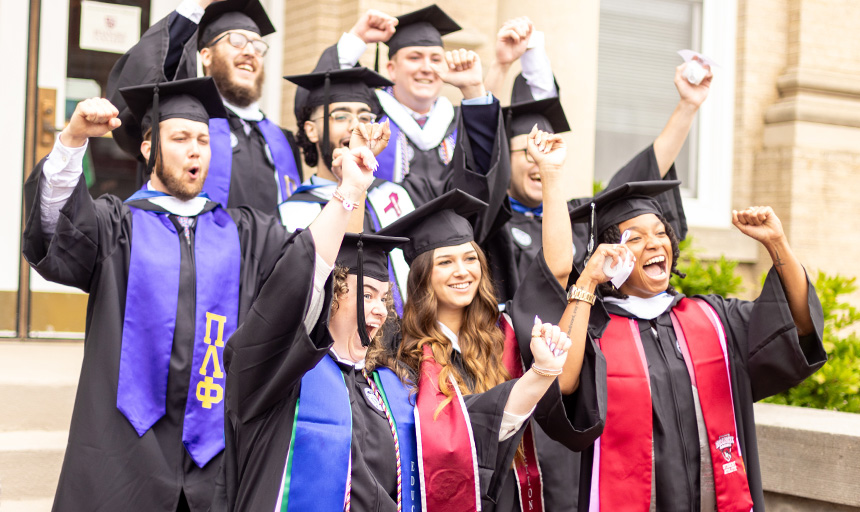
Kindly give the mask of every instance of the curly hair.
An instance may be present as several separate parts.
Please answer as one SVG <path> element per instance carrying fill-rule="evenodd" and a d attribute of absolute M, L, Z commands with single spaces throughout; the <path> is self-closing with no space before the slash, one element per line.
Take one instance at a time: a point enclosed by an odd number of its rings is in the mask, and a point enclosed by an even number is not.
<path fill-rule="evenodd" d="M 304 126 L 305 122 L 309 121 L 314 111 L 317 107 L 310 107 L 306 106 L 301 109 L 297 122 L 296 142 L 303 152 L 305 164 L 311 167 L 316 167 L 319 162 L 319 153 L 315 143 L 310 141 L 305 131 Z"/>
<path fill-rule="evenodd" d="M 497 324 L 499 314 L 494 287 L 485 255 L 476 242 L 470 242 L 477 253 L 482 273 L 475 298 L 463 311 L 463 321 L 459 338 L 465 375 L 451 362 L 452 346 L 450 341 L 442 332 L 437 323 L 437 299 L 430 282 L 434 265 L 432 250 L 418 256 L 411 265 L 407 288 L 408 292 L 402 319 L 403 339 L 397 354 L 399 365 L 393 367 L 405 384 L 420 373 L 420 367 L 425 358 L 422 349 L 428 344 L 435 360 L 442 368 L 439 377 L 439 388 L 447 398 L 439 407 L 439 411 L 455 397 L 449 383 L 452 375 L 462 394 L 480 393 L 508 380 L 510 376 L 503 365 L 504 337 Z"/>
<path fill-rule="evenodd" d="M 677 275 L 682 279 L 687 275 L 678 270 L 677 266 L 680 254 L 679 245 L 679 240 L 671 224 L 661 215 L 657 215 L 658 219 L 663 223 L 667 235 L 670 241 L 672 252 L 672 265 L 670 273 Z M 598 236 L 597 243 L 616 244 L 620 240 L 622 235 L 617 224 L 606 229 Z M 625 299 L 629 296 L 624 294 L 614 287 L 611 282 L 607 282 L 598 285 L 598 289 L 603 297 L 613 297 L 621 299 Z M 671 295 L 675 295 L 678 293 L 670 283 L 666 291 Z"/>
<path fill-rule="evenodd" d="M 397 324 L 393 298 L 391 289 L 385 295 L 384 300 L 387 312 L 387 318 L 372 340 L 365 358 L 365 364 L 369 371 L 381 366 L 387 366 L 389 361 L 392 357 L 389 350 L 385 347 L 383 340 L 387 334 L 388 329 L 395 328 Z M 349 268 L 338 264 L 332 272 L 333 280 L 333 294 L 330 309 L 331 317 L 338 311 L 340 302 L 349 290 L 347 279 Z"/>

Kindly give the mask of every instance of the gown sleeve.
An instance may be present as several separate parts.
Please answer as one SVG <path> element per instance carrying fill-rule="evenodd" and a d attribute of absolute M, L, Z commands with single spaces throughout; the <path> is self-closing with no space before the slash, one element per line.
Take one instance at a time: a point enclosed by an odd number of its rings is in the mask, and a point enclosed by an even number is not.
<path fill-rule="evenodd" d="M 121 56 L 110 72 L 107 85 L 106 96 L 119 111 L 122 125 L 111 133 L 122 149 L 133 156 L 137 156 L 142 138 L 139 124 L 134 119 L 119 91 L 124 87 L 197 77 L 197 25 L 175 11 L 153 24 L 143 35 L 138 43 Z"/>
<path fill-rule="evenodd" d="M 656 155 L 652 144 L 637 155 L 615 173 L 608 184 L 607 190 L 629 182 L 644 181 L 678 180 L 674 162 L 664 178 L 660 176 L 659 167 L 656 160 Z M 670 223 L 679 239 L 685 239 L 687 231 L 687 223 L 682 201 L 680 189 L 676 188 L 656 196 L 665 217 Z"/>
<path fill-rule="evenodd" d="M 494 387 L 486 392 L 463 396 L 469 415 L 477 455 L 482 501 L 490 500 L 495 503 L 502 490 L 508 472 L 525 429 L 521 428 L 505 441 L 499 441 L 499 432 L 505 406 L 516 380 L 510 380 Z"/>
<path fill-rule="evenodd" d="M 775 268 L 771 268 L 767 275 L 761 294 L 755 301 L 745 301 L 737 299 L 726 299 L 716 295 L 701 296 L 719 313 L 727 339 L 745 366 L 750 382 L 753 400 L 757 401 L 784 391 L 800 383 L 820 368 L 828 360 L 823 345 L 823 311 L 813 285 L 807 278 L 809 309 L 815 330 L 807 336 L 799 337 L 780 278 Z"/>
<path fill-rule="evenodd" d="M 86 187 L 85 180 L 81 179 L 59 213 L 58 222 L 52 237 L 43 233 L 40 213 L 41 207 L 42 168 L 45 161 L 44 158 L 34 169 L 24 186 L 24 197 L 27 214 L 23 242 L 23 253 L 29 264 L 46 279 L 57 283 L 78 288 L 89 294 L 92 281 L 101 262 L 118 248 L 123 237 L 127 236 L 123 229 L 123 206 L 118 197 L 107 195 L 94 201 Z"/>
<path fill-rule="evenodd" d="M 587 335 L 579 386 L 572 395 L 562 395 L 557 380 L 538 403 L 533 417 L 548 436 L 575 451 L 580 451 L 590 445 L 602 433 L 606 412 L 606 367 L 603 355 L 591 338 Z M 544 322 L 558 324 L 567 305 L 566 294 L 546 264 L 541 250 L 538 257 L 534 259 L 515 293 L 514 298 L 506 303 L 506 309 L 512 320 L 524 366 L 528 369 L 534 360 L 530 350 L 531 333 L 535 314 Z"/>
<path fill-rule="evenodd" d="M 471 219 L 476 243 L 482 243 L 500 228 L 510 218 L 502 213 L 506 200 L 510 176 L 509 156 L 499 101 L 493 97 L 492 103 L 485 105 L 461 105 L 457 123 L 457 139 L 452 159 L 445 172 L 446 179 L 441 183 L 424 173 L 411 173 L 400 184 L 408 191 L 416 206 L 423 204 L 453 189 L 459 189 L 487 203 L 488 208 Z"/>
<path fill-rule="evenodd" d="M 227 370 L 227 409 L 234 412 L 239 421 L 248 422 L 263 414 L 282 401 L 290 398 L 306 372 L 312 369 L 327 352 L 332 343 L 327 327 L 328 319 L 327 309 L 332 297 L 331 277 L 325 285 L 324 311 L 310 332 L 305 328 L 305 319 L 311 305 L 314 273 L 315 249 L 311 233 L 306 230 L 294 238 L 278 262 L 242 324 L 230 338 L 225 348 L 225 366 Z"/>

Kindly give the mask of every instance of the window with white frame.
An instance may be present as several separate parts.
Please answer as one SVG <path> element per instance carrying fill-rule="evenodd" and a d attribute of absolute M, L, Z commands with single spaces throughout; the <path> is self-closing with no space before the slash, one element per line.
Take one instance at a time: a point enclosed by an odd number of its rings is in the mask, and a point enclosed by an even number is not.
<path fill-rule="evenodd" d="M 722 227 L 729 225 L 727 213 L 731 204 L 732 145 L 736 0 L 601 0 L 598 61 L 598 85 L 595 148 L 595 180 L 607 182 L 615 172 L 640 151 L 652 143 L 662 130 L 680 98 L 673 83 L 674 69 L 683 61 L 676 51 L 688 48 L 704 53 L 719 63 L 708 99 L 702 107 L 686 142 L 675 162 L 678 176 L 683 182 L 682 189 L 688 221 L 693 226 Z"/>

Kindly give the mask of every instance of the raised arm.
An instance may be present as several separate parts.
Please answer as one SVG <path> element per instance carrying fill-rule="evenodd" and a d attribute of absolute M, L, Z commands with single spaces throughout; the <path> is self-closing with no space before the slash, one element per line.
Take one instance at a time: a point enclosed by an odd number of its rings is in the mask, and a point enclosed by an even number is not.
<path fill-rule="evenodd" d="M 495 59 L 489 68 L 484 83 L 486 89 L 498 95 L 504 85 L 506 76 L 514 62 L 524 55 L 528 47 L 529 39 L 534 28 L 532 22 L 526 17 L 520 17 L 506 21 L 497 33 L 495 49 Z"/>
<path fill-rule="evenodd" d="M 696 114 L 708 95 L 713 77 L 710 67 L 706 66 L 708 73 L 699 85 L 691 85 L 683 76 L 683 72 L 688 64 L 684 63 L 676 68 L 674 79 L 674 83 L 680 95 L 680 100 L 663 130 L 654 142 L 654 149 L 661 177 L 665 176 L 678 156 L 689 134 Z"/>
<path fill-rule="evenodd" d="M 808 283 L 805 270 L 791 249 L 783 229 L 781 222 L 771 207 L 763 206 L 754 206 L 745 210 L 732 212 L 732 222 L 744 234 L 760 242 L 768 252 L 773 262 L 774 267 L 780 277 L 788 301 L 791 314 L 800 336 L 811 333 L 815 328 L 810 314 L 808 296 Z"/>
<path fill-rule="evenodd" d="M 527 152 L 538 165 L 541 181 L 543 201 L 542 240 L 543 254 L 547 265 L 563 288 L 567 287 L 568 278 L 573 266 L 573 236 L 566 198 L 563 191 L 562 180 L 563 167 L 566 157 L 566 144 L 559 134 L 551 134 L 538 130 L 535 125 L 527 140 Z"/>
<path fill-rule="evenodd" d="M 602 272 L 604 261 L 612 259 L 616 265 L 625 257 L 627 250 L 623 245 L 601 244 L 595 250 L 574 286 L 579 289 L 590 294 L 594 294 L 598 284 L 608 281 L 610 279 Z M 581 299 L 574 299 L 568 303 L 559 324 L 563 330 L 571 339 L 571 350 L 575 353 L 584 350 L 587 339 L 588 324 L 592 306 L 588 301 Z M 562 394 L 571 394 L 578 388 L 582 364 L 582 358 L 568 358 L 562 374 L 559 378 Z"/>

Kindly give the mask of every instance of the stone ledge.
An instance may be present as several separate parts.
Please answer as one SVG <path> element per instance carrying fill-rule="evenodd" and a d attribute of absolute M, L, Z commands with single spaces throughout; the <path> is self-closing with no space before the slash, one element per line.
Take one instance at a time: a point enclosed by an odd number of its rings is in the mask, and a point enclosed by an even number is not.
<path fill-rule="evenodd" d="M 755 404 L 756 421 L 764 490 L 771 493 L 804 498 L 830 504 L 860 507 L 860 414 L 854 414 L 769 404 Z"/>

